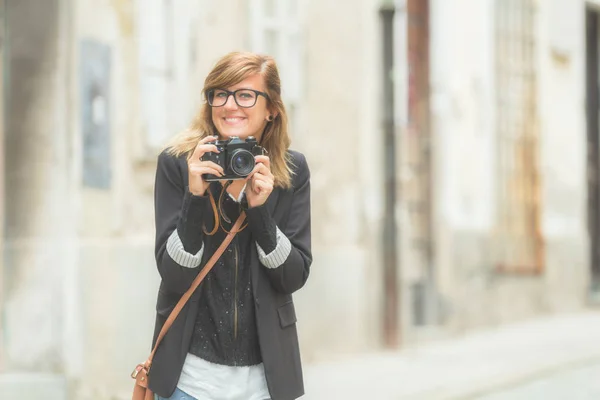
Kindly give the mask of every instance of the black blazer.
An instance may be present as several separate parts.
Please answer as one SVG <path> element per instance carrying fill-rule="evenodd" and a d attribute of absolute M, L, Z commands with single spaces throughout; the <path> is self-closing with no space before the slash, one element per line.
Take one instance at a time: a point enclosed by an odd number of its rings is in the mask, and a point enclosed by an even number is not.
<path fill-rule="evenodd" d="M 304 395 L 303 381 L 296 325 L 296 317 L 292 294 L 304 285 L 308 277 L 312 260 L 310 222 L 310 173 L 304 156 L 300 152 L 290 151 L 293 172 L 291 189 L 274 188 L 259 218 L 271 218 L 292 243 L 292 250 L 284 263 L 276 269 L 269 269 L 260 264 L 256 246 L 251 246 L 252 251 L 250 268 L 251 272 L 258 334 L 269 392 L 273 400 L 292 400 Z M 179 266 L 166 252 L 167 239 L 176 228 L 180 218 L 182 203 L 187 192 L 188 178 L 187 162 L 184 157 L 177 158 L 164 152 L 158 158 L 155 189 L 156 259 L 161 279 L 156 308 L 156 320 L 153 345 L 165 321 L 177 302 L 211 255 L 203 254 L 201 265 L 195 269 Z M 150 372 L 150 389 L 162 397 L 169 397 L 175 389 L 189 348 L 198 306 L 200 285 L 171 327 L 156 352 Z M 249 209 L 249 223 L 258 216 L 250 215 L 254 209 Z M 213 236 L 205 236 L 204 241 L 210 241 Z M 204 248 L 215 248 L 209 245 Z"/>

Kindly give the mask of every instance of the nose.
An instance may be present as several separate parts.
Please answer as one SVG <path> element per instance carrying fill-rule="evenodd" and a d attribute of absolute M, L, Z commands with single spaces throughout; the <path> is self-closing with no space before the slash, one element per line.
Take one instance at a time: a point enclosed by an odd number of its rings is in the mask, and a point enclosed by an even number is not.
<path fill-rule="evenodd" d="M 238 107 L 233 94 L 230 94 L 228 97 L 224 106 L 227 109 L 237 109 Z"/>

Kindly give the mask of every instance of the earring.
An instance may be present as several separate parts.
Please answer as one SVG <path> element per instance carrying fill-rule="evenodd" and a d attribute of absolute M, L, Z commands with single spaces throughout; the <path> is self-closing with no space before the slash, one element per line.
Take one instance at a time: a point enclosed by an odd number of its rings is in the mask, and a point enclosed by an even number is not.
<path fill-rule="evenodd" d="M 267 121 L 270 122 L 272 122 L 274 118 L 272 117 L 274 116 L 270 115 L 267 117 Z"/>

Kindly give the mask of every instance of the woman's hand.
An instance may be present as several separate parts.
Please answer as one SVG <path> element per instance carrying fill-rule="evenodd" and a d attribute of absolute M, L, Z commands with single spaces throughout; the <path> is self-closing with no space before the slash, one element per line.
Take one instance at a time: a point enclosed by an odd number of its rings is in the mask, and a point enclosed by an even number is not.
<path fill-rule="evenodd" d="M 205 174 L 212 174 L 218 176 L 222 176 L 224 172 L 222 167 L 211 161 L 202 161 L 201 159 L 204 154 L 208 152 L 218 152 L 217 147 L 212 144 L 206 144 L 217 140 L 217 137 L 213 136 L 207 136 L 199 141 L 192 155 L 188 160 L 189 189 L 192 194 L 196 196 L 203 196 L 210 184 L 204 180 L 202 176 Z"/>
<path fill-rule="evenodd" d="M 264 204 L 273 190 L 274 184 L 274 177 L 270 169 L 270 160 L 268 156 L 260 155 L 255 157 L 256 163 L 254 170 L 247 179 L 247 185 L 245 190 L 249 208 L 260 206 Z"/>

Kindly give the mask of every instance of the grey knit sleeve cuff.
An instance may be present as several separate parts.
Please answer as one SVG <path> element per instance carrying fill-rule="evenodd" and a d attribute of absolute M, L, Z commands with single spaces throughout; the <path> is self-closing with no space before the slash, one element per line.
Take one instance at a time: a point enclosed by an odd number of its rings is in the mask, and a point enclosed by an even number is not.
<path fill-rule="evenodd" d="M 199 251 L 195 254 L 191 254 L 185 251 L 177 230 L 176 228 L 168 239 L 167 244 L 167 252 L 172 259 L 181 266 L 189 268 L 194 268 L 198 267 L 201 263 L 204 247 L 203 242 Z"/>
<path fill-rule="evenodd" d="M 257 242 L 256 245 L 258 250 L 259 258 L 260 262 L 266 267 L 272 269 L 276 268 L 282 265 L 287 259 L 291 251 L 292 246 L 288 238 L 277 228 L 276 235 L 277 241 L 277 245 L 275 249 L 267 255 Z"/>

